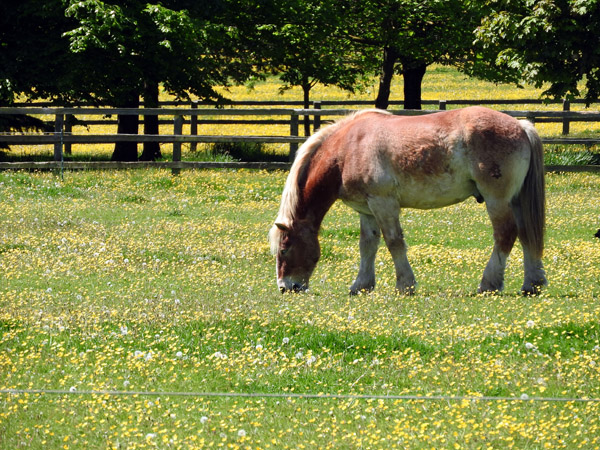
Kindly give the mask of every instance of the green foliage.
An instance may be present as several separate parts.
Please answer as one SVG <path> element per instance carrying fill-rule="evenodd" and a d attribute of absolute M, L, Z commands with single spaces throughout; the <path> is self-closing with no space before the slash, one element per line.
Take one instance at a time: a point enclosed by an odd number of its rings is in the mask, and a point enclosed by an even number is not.
<path fill-rule="evenodd" d="M 161 82 L 167 91 L 185 99 L 191 93 L 201 98 L 221 98 L 212 87 L 217 84 L 227 85 L 229 77 L 239 77 L 238 65 L 229 65 L 226 44 L 231 37 L 225 26 L 207 19 L 204 12 L 200 13 L 197 6 L 194 10 L 180 9 L 182 4 L 171 9 L 162 5 L 136 1 L 110 4 L 97 0 L 72 1 L 65 14 L 76 20 L 79 26 L 63 34 L 70 39 L 71 50 L 87 60 L 95 67 L 94 77 L 84 77 L 85 82 L 81 87 L 82 95 L 86 92 L 92 92 L 97 97 L 116 104 L 133 91 L 140 95 L 147 84 L 156 85 Z M 86 64 L 83 70 L 90 71 Z"/>
<path fill-rule="evenodd" d="M 580 150 L 558 146 L 546 146 L 544 156 L 545 164 L 550 165 L 600 165 L 600 153 L 596 150 L 592 150 L 586 149 Z"/>
<path fill-rule="evenodd" d="M 232 142 L 228 143 L 215 143 L 209 146 L 209 151 L 212 155 L 219 156 L 229 157 L 234 160 L 243 161 L 277 161 L 286 162 L 288 159 L 287 155 L 278 154 L 267 150 L 264 144 L 260 143 L 244 142 Z"/>
<path fill-rule="evenodd" d="M 540 87 L 548 81 L 550 85 L 543 94 L 553 98 L 574 98 L 583 95 L 590 103 L 600 97 L 600 52 L 597 45 L 589 44 L 596 41 L 597 31 L 600 25 L 600 3 L 596 0 L 550 0 L 541 2 L 522 1 L 510 2 L 488 1 L 489 13 L 476 32 L 477 44 L 482 47 L 481 52 L 483 58 L 471 73 L 498 81 L 526 82 Z M 580 91 L 579 82 L 586 84 L 584 92 Z"/>
<path fill-rule="evenodd" d="M 65 0 L 25 0 L 17 2 L 0 2 L 0 106 L 12 103 L 17 95 L 21 93 L 32 99 L 52 97 L 61 100 L 67 98 L 75 87 L 76 79 L 73 75 L 72 70 L 77 61 L 69 51 L 69 42 L 61 36 L 64 31 L 75 25 L 73 21 L 64 16 Z"/>

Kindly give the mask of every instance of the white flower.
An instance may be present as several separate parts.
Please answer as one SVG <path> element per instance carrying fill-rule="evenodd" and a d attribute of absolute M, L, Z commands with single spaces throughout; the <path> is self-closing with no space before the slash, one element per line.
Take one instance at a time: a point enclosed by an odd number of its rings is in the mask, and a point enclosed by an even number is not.
<path fill-rule="evenodd" d="M 289 343 L 290 339 L 288 337 L 284 337 L 282 341 L 282 342 L 284 345 Z"/>
<path fill-rule="evenodd" d="M 297 359 L 301 359 L 303 358 L 303 354 L 302 352 L 298 352 L 295 354 L 295 358 Z"/>
<path fill-rule="evenodd" d="M 214 359 L 215 358 L 220 359 L 226 359 L 227 357 L 227 355 L 218 351 L 213 354 Z"/>
<path fill-rule="evenodd" d="M 263 346 L 261 344 L 257 344 L 256 346 L 256 350 L 261 351 L 263 350 Z"/>
<path fill-rule="evenodd" d="M 127 326 L 122 326 L 121 325 L 120 330 L 122 336 L 126 336 L 128 334 L 128 330 Z"/>
<path fill-rule="evenodd" d="M 72 392 L 76 392 L 77 390 L 78 389 L 74 386 L 70 387 L 69 391 Z"/>
<path fill-rule="evenodd" d="M 521 400 L 529 400 L 529 396 L 525 393 L 523 393 L 520 397 Z"/>
<path fill-rule="evenodd" d="M 246 435 L 246 431 L 244 429 L 240 429 L 237 434 L 238 434 L 239 437 L 245 437 Z"/>
<path fill-rule="evenodd" d="M 533 344 L 528 342 L 525 343 L 525 348 L 529 350 L 532 350 L 536 348 L 537 347 Z"/>
<path fill-rule="evenodd" d="M 535 322 L 532 320 L 528 320 L 526 324 L 527 327 L 529 328 L 533 328 L 535 326 Z"/>
<path fill-rule="evenodd" d="M 204 424 L 208 421 L 208 417 L 206 416 L 202 416 L 200 419 L 200 423 L 203 424 Z"/>
<path fill-rule="evenodd" d="M 156 437 L 156 433 L 148 433 L 146 436 L 146 440 L 150 440 L 155 438 Z"/>
<path fill-rule="evenodd" d="M 178 358 L 182 358 L 183 356 L 183 352 L 179 351 L 176 353 L 176 357 Z"/>

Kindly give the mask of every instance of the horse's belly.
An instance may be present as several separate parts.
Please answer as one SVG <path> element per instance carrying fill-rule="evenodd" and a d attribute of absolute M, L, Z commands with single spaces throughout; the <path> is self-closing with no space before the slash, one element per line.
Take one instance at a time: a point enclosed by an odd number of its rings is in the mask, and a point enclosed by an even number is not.
<path fill-rule="evenodd" d="M 469 181 L 459 184 L 448 185 L 443 183 L 419 183 L 412 180 L 404 180 L 402 184 L 397 184 L 394 188 L 384 193 L 365 189 L 363 194 L 350 196 L 346 195 L 341 196 L 342 201 L 350 207 L 360 213 L 371 214 L 368 202 L 369 197 L 395 197 L 401 208 L 429 209 L 440 208 L 461 202 L 471 196 L 478 195 L 477 189 L 473 183 Z"/>
<path fill-rule="evenodd" d="M 405 208 L 430 209 L 443 207 L 464 201 L 468 197 L 476 194 L 476 190 L 473 183 L 466 183 L 459 185 L 454 185 L 450 186 L 442 184 L 429 183 L 425 184 L 408 182 L 398 186 L 395 190 L 394 195 L 397 199 L 400 207 Z"/>
<path fill-rule="evenodd" d="M 455 160 L 451 161 L 446 170 L 439 173 L 429 173 L 422 168 L 415 169 L 410 171 L 400 170 L 390 165 L 381 164 L 373 167 L 367 176 L 357 177 L 348 177 L 342 188 L 340 197 L 348 205 L 359 212 L 369 213 L 368 203 L 370 198 L 379 197 L 394 197 L 401 208 L 433 209 L 447 206 L 463 201 L 473 194 L 478 197 L 479 193 L 466 165 L 463 160 L 455 155 Z"/>

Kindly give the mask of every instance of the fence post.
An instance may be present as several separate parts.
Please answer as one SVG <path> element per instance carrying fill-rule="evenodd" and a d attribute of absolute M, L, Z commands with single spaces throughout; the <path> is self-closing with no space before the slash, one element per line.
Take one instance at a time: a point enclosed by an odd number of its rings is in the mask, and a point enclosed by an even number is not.
<path fill-rule="evenodd" d="M 447 104 L 446 100 L 439 100 L 439 110 L 446 110 Z"/>
<path fill-rule="evenodd" d="M 563 127 L 562 134 L 564 135 L 568 135 L 570 131 L 570 123 L 569 119 L 563 119 Z M 563 111 L 570 111 L 570 101 L 568 100 L 563 100 Z"/>
<path fill-rule="evenodd" d="M 313 125 L 313 133 L 319 130 L 321 125 L 321 117 L 320 115 L 316 115 L 314 116 Z M 314 109 L 321 110 L 321 101 L 314 101 L 313 104 Z"/>
<path fill-rule="evenodd" d="M 54 146 L 54 161 L 59 162 L 63 160 L 63 140 L 64 114 L 55 114 L 55 124 L 54 131 L 56 140 Z"/>
<path fill-rule="evenodd" d="M 67 135 L 72 133 L 72 128 L 74 120 L 74 116 L 71 114 L 67 114 L 65 118 L 64 127 L 64 131 Z M 72 144 L 70 143 L 65 143 L 64 146 L 64 150 L 65 154 L 70 155 L 72 154 Z"/>
<path fill-rule="evenodd" d="M 298 136 L 299 122 L 299 116 L 293 112 L 291 116 L 290 125 L 290 134 L 293 138 Z M 298 148 L 298 143 L 290 143 L 289 162 L 293 162 L 295 158 L 296 152 Z"/>
<path fill-rule="evenodd" d="M 177 114 L 174 118 L 174 135 L 178 136 L 182 135 L 183 123 L 183 116 Z M 181 160 L 181 142 L 173 142 L 173 163 L 180 162 Z M 172 175 L 179 175 L 181 170 L 182 169 L 176 168 L 172 168 Z"/>
<path fill-rule="evenodd" d="M 198 116 L 194 114 L 191 116 L 190 133 L 191 135 L 196 136 L 198 133 Z M 191 142 L 190 145 L 190 151 L 194 153 L 197 149 L 197 142 Z M 193 109 L 197 109 L 198 107 L 198 101 L 192 101 L 191 104 L 191 108 Z"/>

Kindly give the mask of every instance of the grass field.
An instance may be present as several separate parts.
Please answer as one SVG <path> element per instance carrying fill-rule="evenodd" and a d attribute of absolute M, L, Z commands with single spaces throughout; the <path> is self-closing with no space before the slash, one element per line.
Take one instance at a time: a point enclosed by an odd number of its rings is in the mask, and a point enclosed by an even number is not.
<path fill-rule="evenodd" d="M 414 297 L 396 295 L 391 257 L 383 246 L 377 259 L 378 287 L 372 295 L 347 296 L 358 262 L 358 218 L 349 208 L 337 203 L 324 221 L 321 239 L 323 254 L 307 294 L 280 295 L 275 285 L 274 264 L 265 238 L 277 211 L 285 173 L 245 171 L 188 171 L 175 178 L 167 171 L 141 170 L 126 172 L 67 172 L 63 181 L 48 173 L 0 173 L 0 389 L 61 390 L 71 394 L 0 393 L 0 448 L 66 449 L 147 448 L 315 449 L 319 448 L 422 449 L 493 449 L 600 448 L 600 402 L 575 401 L 600 397 L 600 241 L 592 236 L 600 226 L 599 174 L 549 174 L 546 265 L 550 286 L 540 297 L 522 297 L 518 293 L 522 280 L 521 251 L 516 247 L 509 261 L 505 294 L 492 296 L 474 294 L 491 246 L 491 231 L 484 207 L 473 201 L 435 211 L 405 211 L 402 218 L 419 287 Z M 296 394 L 334 394 L 372 396 L 448 396 L 466 399 L 299 398 Z M 177 392 L 253 394 L 249 397 L 177 396 Z M 86 394 L 97 390 L 158 393 L 154 395 Z M 510 397 L 516 400 L 472 400 L 481 396 Z M 543 396 L 566 401 L 526 401 Z"/>

